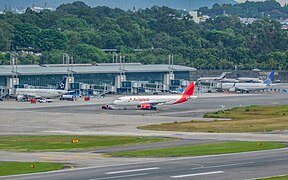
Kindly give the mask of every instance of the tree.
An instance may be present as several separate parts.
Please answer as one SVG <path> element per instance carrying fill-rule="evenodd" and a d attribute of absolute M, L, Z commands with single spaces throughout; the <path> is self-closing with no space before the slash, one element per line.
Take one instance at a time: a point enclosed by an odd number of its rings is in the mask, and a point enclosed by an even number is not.
<path fill-rule="evenodd" d="M 81 19 L 71 16 L 66 16 L 60 19 L 56 22 L 56 26 L 57 28 L 63 30 L 61 31 L 69 30 L 78 31 L 82 31 L 89 28 L 88 27 L 88 26 L 85 20 Z"/>
<path fill-rule="evenodd" d="M 14 30 L 13 47 L 18 48 L 31 48 L 36 49 L 38 48 L 37 44 L 38 38 L 40 32 L 40 28 L 32 24 L 26 23 L 21 23 L 16 25 Z"/>
<path fill-rule="evenodd" d="M 63 51 L 59 50 L 56 50 L 54 49 L 50 51 L 45 51 L 43 52 L 39 63 L 42 64 L 62 64 L 63 59 L 61 58 L 63 58 L 62 54 L 63 56 Z"/>
<path fill-rule="evenodd" d="M 0 20 L 0 40 L 1 38 L 0 45 L 0 51 L 9 51 L 11 46 L 11 40 L 13 36 L 12 32 L 13 30 L 13 26 L 12 26 L 5 22 L 1 22 Z"/>
<path fill-rule="evenodd" d="M 288 47 L 288 31 L 281 29 L 281 24 L 272 18 L 288 18 L 288 6 L 281 7 L 276 1 L 271 0 L 264 2 L 248 2 L 232 5 L 222 4 L 215 4 L 211 9 L 203 8 L 199 10 L 202 15 L 208 14 L 214 17 L 198 24 L 191 20 L 191 16 L 187 12 L 166 7 L 155 7 L 134 11 L 124 11 L 116 8 L 102 7 L 91 7 L 80 1 L 61 5 L 54 11 L 45 10 L 39 13 L 33 11 L 29 9 L 23 14 L 16 14 L 10 13 L 0 14 L 0 51 L 9 51 L 11 46 L 13 50 L 36 51 L 42 53 L 40 63 L 61 63 L 61 52 L 75 54 L 74 63 L 87 62 L 93 63 L 102 62 L 111 62 L 111 57 L 103 53 L 100 49 L 117 49 L 126 56 L 128 62 L 157 63 L 167 63 L 168 54 L 174 54 L 176 63 L 203 69 L 214 69 L 233 68 L 235 64 L 240 69 L 249 69 L 254 68 L 269 69 L 273 66 L 280 69 L 286 68 L 288 61 L 287 51 Z M 29 55 L 21 57 L 21 63 L 39 63 L 38 57 L 30 53 Z M 239 17 L 258 17 L 259 20 L 247 25 L 240 22 Z M 6 58 L 0 58 L 2 63 L 6 63 Z M 223 16 L 224 9 L 228 16 Z M 140 48 L 142 51 L 133 51 Z"/>
<path fill-rule="evenodd" d="M 63 34 L 62 34 L 58 31 L 54 29 L 44 29 L 46 30 L 42 30 L 39 34 L 39 36 L 38 47 L 43 51 L 52 51 L 50 50 L 55 49 L 64 50 L 67 45 L 67 40 Z"/>
<path fill-rule="evenodd" d="M 74 49 L 74 55 L 75 55 L 78 62 L 81 63 L 98 63 L 105 62 L 103 61 L 108 59 L 108 58 L 105 53 L 101 50 L 93 46 L 85 44 L 78 44 Z"/>

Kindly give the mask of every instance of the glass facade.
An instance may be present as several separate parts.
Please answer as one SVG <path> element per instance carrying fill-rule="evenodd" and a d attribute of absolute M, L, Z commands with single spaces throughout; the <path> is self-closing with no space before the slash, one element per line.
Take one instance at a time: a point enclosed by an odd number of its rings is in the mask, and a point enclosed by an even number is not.
<path fill-rule="evenodd" d="M 126 73 L 126 80 L 129 81 L 141 81 L 156 82 L 160 82 L 164 81 L 164 74 L 167 74 L 163 72 L 142 72 L 140 73 Z"/>
<path fill-rule="evenodd" d="M 190 72 L 188 71 L 186 72 L 174 72 L 174 78 L 177 79 L 186 80 L 190 80 Z"/>
<path fill-rule="evenodd" d="M 109 73 L 100 73 L 98 74 L 74 74 L 75 83 L 76 82 L 81 82 L 91 84 L 102 84 L 104 83 L 114 85 L 115 83 L 115 75 L 117 74 Z"/>
<path fill-rule="evenodd" d="M 55 86 L 59 84 L 62 80 L 65 75 L 23 75 L 19 76 L 19 83 L 22 84 L 26 84 L 36 86 L 48 86 L 50 85 Z"/>
<path fill-rule="evenodd" d="M 64 74 L 56 74 L 52 75 L 20 75 L 19 78 L 20 84 L 26 84 L 34 86 L 44 86 L 46 87 L 50 85 L 53 86 L 57 86 L 62 80 L 66 75 Z M 101 73 L 95 74 L 97 73 L 93 74 L 74 74 L 74 81 L 76 82 L 80 82 L 90 84 L 96 84 L 98 85 L 106 83 L 106 84 L 115 85 L 115 77 L 116 73 Z M 146 81 L 152 83 L 159 82 L 163 82 L 164 80 L 164 75 L 168 73 L 169 72 L 140 72 L 138 73 L 126 73 L 126 81 Z M 189 70 L 186 72 L 174 72 L 175 76 L 175 79 L 180 79 L 189 80 L 190 74 Z M 6 86 L 7 77 L 11 77 L 9 76 L 0 76 L 0 86 Z M 131 87 L 131 85 L 126 84 L 128 85 L 124 85 L 124 87 L 127 86 Z"/>
<path fill-rule="evenodd" d="M 126 73 L 126 80 L 129 81 L 147 81 L 152 83 L 157 82 L 163 82 L 164 80 L 164 75 L 168 73 L 169 72 L 143 72 L 139 73 Z M 176 79 L 190 80 L 190 72 L 188 71 L 186 72 L 174 72 L 175 78 Z"/>
<path fill-rule="evenodd" d="M 59 84 L 66 75 L 59 74 L 57 75 L 23 75 L 19 76 L 20 80 L 20 84 L 27 84 L 35 86 L 48 86 L 50 85 L 55 86 Z M 114 79 L 114 74 L 74 74 L 75 83 L 76 82 L 82 82 L 90 84 L 100 84 L 105 83 L 110 84 L 114 84 L 115 78 Z M 0 84 L 1 82 L 1 77 L 0 79 Z"/>
<path fill-rule="evenodd" d="M 122 87 L 125 88 L 131 88 L 131 82 L 129 80 L 128 82 L 126 81 L 124 82 L 122 82 Z"/>
<path fill-rule="evenodd" d="M 7 76 L 0 76 L 0 86 L 6 86 Z"/>
<path fill-rule="evenodd" d="M 181 81 L 179 80 L 171 80 L 171 86 L 178 87 L 181 85 Z"/>

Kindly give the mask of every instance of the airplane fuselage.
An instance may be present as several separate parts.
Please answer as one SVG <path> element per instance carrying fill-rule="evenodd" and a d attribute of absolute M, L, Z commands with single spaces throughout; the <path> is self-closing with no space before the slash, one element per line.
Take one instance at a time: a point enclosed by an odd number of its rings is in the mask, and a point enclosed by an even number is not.
<path fill-rule="evenodd" d="M 222 90 L 230 90 L 234 88 L 236 89 L 234 90 L 242 90 L 246 91 L 244 90 L 254 91 L 267 89 L 269 86 L 267 84 L 259 83 L 222 83 Z"/>
<path fill-rule="evenodd" d="M 65 94 L 67 94 L 68 91 L 64 90 L 48 89 L 31 89 L 21 88 L 17 88 L 15 91 L 15 96 L 28 96 L 38 98 L 55 98 Z"/>
<path fill-rule="evenodd" d="M 183 102 L 187 101 L 190 98 L 196 98 L 196 96 L 192 96 L 188 98 L 185 99 L 184 100 L 182 95 L 166 95 L 158 96 L 160 95 L 157 95 L 153 96 L 127 96 L 121 97 L 114 101 L 115 106 L 116 105 L 129 106 L 138 106 L 144 104 L 152 104 L 158 105 L 156 104 L 167 105 L 176 104 L 180 102 L 180 101 Z"/>

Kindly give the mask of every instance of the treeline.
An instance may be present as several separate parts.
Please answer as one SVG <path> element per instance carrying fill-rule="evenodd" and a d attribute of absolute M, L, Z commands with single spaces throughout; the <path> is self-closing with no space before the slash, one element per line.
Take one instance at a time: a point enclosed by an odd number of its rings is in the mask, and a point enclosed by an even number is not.
<path fill-rule="evenodd" d="M 235 5 L 227 4 L 223 4 L 221 5 L 217 3 L 213 5 L 214 6 L 210 9 L 206 8 L 208 7 L 203 7 L 199 9 L 200 14 L 205 15 L 209 15 L 210 17 L 214 17 L 225 14 L 234 15 L 236 15 L 243 18 L 259 18 L 268 17 L 274 19 L 288 19 L 288 4 L 286 4 L 282 7 L 276 0 L 267 0 L 265 1 L 261 1 L 257 2 L 251 1 L 247 1 L 243 3 L 233 4 Z"/>
<path fill-rule="evenodd" d="M 281 29 L 280 22 L 266 18 L 257 21 L 249 25 L 242 24 L 237 16 L 221 16 L 210 19 L 203 23 L 197 24 L 192 21 L 192 17 L 185 12 L 163 7 L 153 7 L 149 9 L 134 11 L 124 11 L 120 9 L 113 9 L 106 7 L 96 7 L 92 8 L 81 2 L 75 2 L 71 4 L 64 4 L 52 12 L 47 10 L 37 13 L 28 8 L 25 14 L 15 14 L 7 13 L 0 16 L 0 51 L 5 52 L 12 50 L 19 51 L 24 50 L 43 54 L 39 56 L 32 54 L 20 54 L 19 60 L 21 64 L 62 63 L 62 53 L 67 53 L 74 56 L 74 63 L 91 63 L 112 62 L 112 54 L 106 54 L 100 49 L 119 49 L 121 54 L 125 55 L 127 62 L 158 63 L 167 63 L 169 54 L 173 54 L 175 64 L 187 65 L 201 69 L 232 69 L 236 67 L 242 69 L 260 68 L 265 69 L 288 69 L 288 32 Z M 0 64 L 9 64 L 9 55 L 2 53 L 0 57 Z M 134 51 L 134 49 L 142 49 L 142 51 Z"/>

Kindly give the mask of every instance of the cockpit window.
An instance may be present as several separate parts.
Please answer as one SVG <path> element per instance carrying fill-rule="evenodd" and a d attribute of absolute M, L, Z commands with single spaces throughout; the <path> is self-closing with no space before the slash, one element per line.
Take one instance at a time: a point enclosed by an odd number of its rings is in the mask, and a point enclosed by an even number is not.
<path fill-rule="evenodd" d="M 121 101 L 121 98 L 116 99 L 119 100 Z"/>

